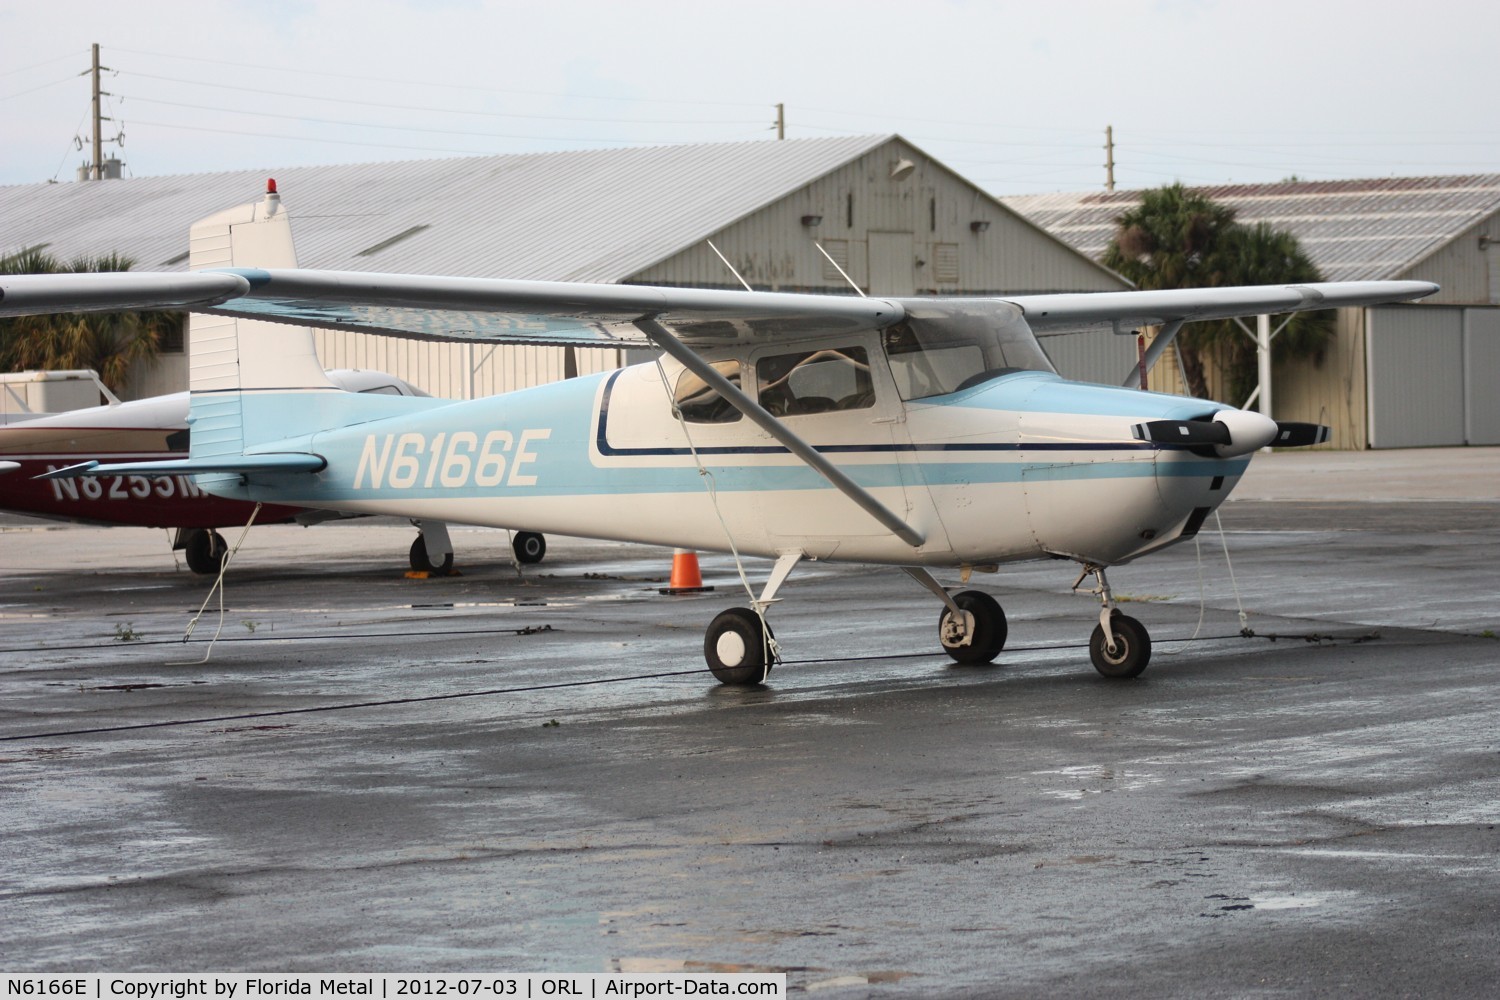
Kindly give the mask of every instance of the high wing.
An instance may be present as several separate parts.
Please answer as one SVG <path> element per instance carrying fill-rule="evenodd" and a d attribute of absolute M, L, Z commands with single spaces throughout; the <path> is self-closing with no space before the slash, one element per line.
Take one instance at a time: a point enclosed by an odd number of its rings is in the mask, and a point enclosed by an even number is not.
<path fill-rule="evenodd" d="M 425 339 L 458 339 L 535 345 L 648 346 L 648 341 L 633 323 L 644 317 L 659 319 L 685 342 L 704 346 L 883 328 L 902 319 L 905 311 L 889 300 L 836 295 L 749 292 L 626 285 L 547 282 L 285 269 L 239 269 L 232 272 L 248 281 L 250 293 L 207 311 L 253 319 L 288 321 L 313 326 Z"/>
<path fill-rule="evenodd" d="M 1096 326 L 1111 326 L 1123 333 L 1138 327 L 1256 315 L 1390 303 L 1425 297 L 1436 292 L 1440 286 L 1426 281 L 1359 281 L 1277 286 L 1252 286 L 1196 289 L 1030 295 L 1010 297 L 1006 300 L 1022 308 L 1027 323 L 1038 336 L 1071 332 Z"/>
<path fill-rule="evenodd" d="M 240 275 L 224 272 L 163 273 L 159 272 L 112 272 L 36 275 L 9 275 L 0 277 L 0 316 L 11 316 L 74 312 L 115 311 L 139 309 L 200 309 L 246 294 L 250 289 L 249 282 Z"/>
<path fill-rule="evenodd" d="M 134 273 L 0 277 L 0 316 L 132 308 L 174 308 L 421 339 L 468 340 L 530 345 L 645 346 L 649 342 L 635 323 L 644 317 L 659 321 L 687 345 L 701 347 L 884 328 L 903 320 L 908 308 L 933 299 L 882 299 L 847 296 L 306 270 L 238 268 L 182 274 Z M 971 306 L 1006 303 L 1022 308 L 1027 325 L 1042 336 L 1101 326 L 1127 331 L 1138 326 L 1404 301 L 1432 294 L 1439 286 L 1422 281 L 1367 281 L 1278 286 L 954 298 Z"/>

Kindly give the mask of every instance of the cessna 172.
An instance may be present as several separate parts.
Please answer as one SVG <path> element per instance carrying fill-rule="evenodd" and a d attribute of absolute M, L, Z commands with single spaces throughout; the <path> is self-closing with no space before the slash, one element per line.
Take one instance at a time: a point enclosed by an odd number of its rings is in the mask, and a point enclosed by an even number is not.
<path fill-rule="evenodd" d="M 1101 604 L 1090 659 L 1106 677 L 1136 677 L 1151 657 L 1148 630 L 1116 608 L 1105 570 L 1192 536 L 1234 487 L 1257 448 L 1316 443 L 1327 429 L 1281 422 L 1213 402 L 1062 379 L 1037 337 L 1100 325 L 1124 332 L 1161 325 L 1148 364 L 1187 321 L 1409 300 L 1438 290 L 1427 282 L 1361 282 L 1165 291 L 898 299 L 296 270 L 288 219 L 273 186 L 264 199 L 212 217 L 193 227 L 194 272 L 0 277 L 0 315 L 148 306 L 193 309 L 190 456 L 182 461 L 82 465 L 52 475 L 192 475 L 207 492 L 239 500 L 490 525 L 525 524 L 549 532 L 750 554 L 776 560 L 758 600 L 720 613 L 706 629 L 704 657 L 721 683 L 760 684 L 777 658 L 765 613 L 788 576 L 802 560 L 843 560 L 899 566 L 941 601 L 938 642 L 958 663 L 989 663 L 1003 649 L 1008 631 L 1003 608 L 982 590 L 948 591 L 932 575 L 932 569 L 988 570 L 1011 561 L 1053 558 L 1075 561 Z M 471 401 L 354 394 L 334 386 L 318 363 L 309 331 L 289 323 L 418 338 L 543 345 L 644 346 L 658 350 L 657 361 Z"/>

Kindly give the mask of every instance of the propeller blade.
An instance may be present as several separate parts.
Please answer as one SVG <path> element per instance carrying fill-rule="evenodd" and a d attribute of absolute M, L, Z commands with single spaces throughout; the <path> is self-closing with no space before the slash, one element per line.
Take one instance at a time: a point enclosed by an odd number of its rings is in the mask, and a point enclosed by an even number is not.
<path fill-rule="evenodd" d="M 1136 439 L 1161 444 L 1174 444 L 1188 446 L 1227 445 L 1231 443 L 1230 429 L 1223 423 L 1212 420 L 1156 420 L 1133 425 L 1132 431 Z"/>
<path fill-rule="evenodd" d="M 1330 439 L 1331 431 L 1328 426 L 1312 423 L 1281 421 L 1277 423 L 1277 434 L 1272 443 L 1274 447 L 1301 447 L 1325 443 Z"/>

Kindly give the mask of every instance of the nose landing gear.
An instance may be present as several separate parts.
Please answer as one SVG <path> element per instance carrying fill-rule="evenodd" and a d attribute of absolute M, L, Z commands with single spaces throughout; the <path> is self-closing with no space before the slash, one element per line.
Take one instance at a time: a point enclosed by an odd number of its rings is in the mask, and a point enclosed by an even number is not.
<path fill-rule="evenodd" d="M 1096 595 L 1101 601 L 1100 621 L 1089 639 L 1090 658 L 1097 671 L 1105 677 L 1123 679 L 1138 677 L 1145 669 L 1151 657 L 1151 642 L 1145 626 L 1134 618 L 1121 613 L 1115 603 L 1102 566 L 1084 563 L 1084 568 L 1072 587 L 1073 591 Z M 1089 575 L 1095 578 L 1096 586 L 1084 590 L 1083 583 Z"/>
<path fill-rule="evenodd" d="M 1151 647 L 1149 636 L 1143 624 L 1132 617 L 1120 614 L 1117 610 L 1111 614 L 1109 636 L 1101 625 L 1095 627 L 1089 641 L 1090 657 L 1095 667 L 1102 676 L 1113 678 L 1131 678 L 1141 675 L 1150 660 Z"/>

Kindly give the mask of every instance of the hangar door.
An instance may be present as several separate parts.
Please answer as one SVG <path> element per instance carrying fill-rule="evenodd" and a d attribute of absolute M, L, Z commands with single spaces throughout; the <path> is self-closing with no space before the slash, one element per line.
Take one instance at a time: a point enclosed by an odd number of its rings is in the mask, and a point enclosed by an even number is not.
<path fill-rule="evenodd" d="M 867 234 L 868 244 L 868 256 L 869 294 L 875 296 L 907 297 L 915 294 L 916 278 L 913 234 L 909 232 L 888 232 L 872 231 Z"/>
<path fill-rule="evenodd" d="M 1464 344 L 1466 427 L 1466 441 L 1472 445 L 1500 445 L 1500 308 L 1471 308 L 1465 310 Z M 1492 247 L 1491 261 L 1500 259 Z"/>
<path fill-rule="evenodd" d="M 1367 342 L 1369 437 L 1371 448 L 1500 444 L 1500 389 L 1495 385 L 1500 374 L 1500 309 L 1489 307 L 1396 306 L 1370 309 Z"/>
<path fill-rule="evenodd" d="M 1369 309 L 1366 344 L 1369 439 L 1371 448 L 1385 448 L 1462 445 L 1465 440 L 1464 418 L 1463 309 L 1437 306 L 1394 306 Z"/>

